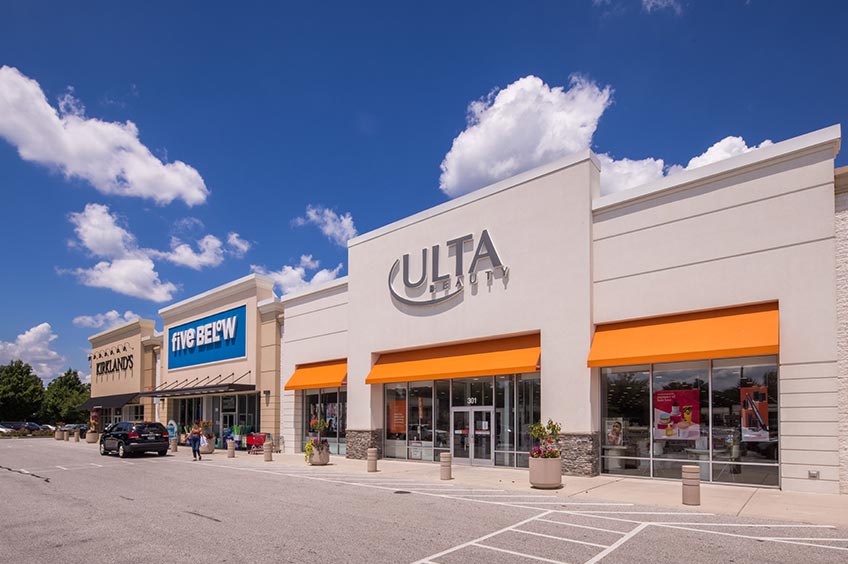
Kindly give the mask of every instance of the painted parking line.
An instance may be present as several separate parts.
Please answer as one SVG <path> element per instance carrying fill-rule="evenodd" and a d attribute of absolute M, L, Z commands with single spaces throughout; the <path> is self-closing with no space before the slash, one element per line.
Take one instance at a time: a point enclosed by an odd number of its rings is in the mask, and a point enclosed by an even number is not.
<path fill-rule="evenodd" d="M 55 467 L 61 470 L 68 470 L 68 468 L 61 466 L 58 465 Z"/>
<path fill-rule="evenodd" d="M 541 518 L 536 521 L 556 524 L 561 525 L 572 527 L 585 529 L 614 534 L 623 535 L 628 534 L 623 531 L 616 531 L 616 530 L 590 526 L 565 522 Z"/>
<path fill-rule="evenodd" d="M 600 548 L 609 548 L 609 545 L 606 545 L 573 539 L 565 537 L 561 537 L 534 532 L 521 529 L 513 528 L 511 532 L 519 533 L 552 539 L 567 542 L 590 546 Z"/>
<path fill-rule="evenodd" d="M 643 530 L 650 525 L 647 523 L 642 523 L 626 534 L 620 539 L 598 554 L 586 562 L 585 564 L 595 564 L 616 550 Z"/>
<path fill-rule="evenodd" d="M 564 562 L 531 555 L 526 554 L 497 547 L 495 547 L 479 543 L 472 543 L 471 546 L 473 546 L 499 552 L 521 557 L 522 558 L 554 564 L 568 564 Z"/>

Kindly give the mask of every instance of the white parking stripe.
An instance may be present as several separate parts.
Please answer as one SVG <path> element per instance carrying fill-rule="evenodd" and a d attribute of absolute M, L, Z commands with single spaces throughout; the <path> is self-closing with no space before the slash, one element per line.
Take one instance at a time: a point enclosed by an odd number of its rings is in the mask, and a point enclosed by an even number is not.
<path fill-rule="evenodd" d="M 555 564 L 566 564 L 566 563 L 559 561 L 544 558 L 530 555 L 496 547 L 486 545 L 477 543 L 472 543 L 472 546 L 478 547 L 500 552 L 531 559 L 539 561 L 544 562 Z"/>
<path fill-rule="evenodd" d="M 648 523 L 642 523 L 603 551 L 596 555 L 591 559 L 585 562 L 585 564 L 595 564 L 600 561 L 609 554 L 613 552 L 648 526 Z"/>
<path fill-rule="evenodd" d="M 693 531 L 709 534 L 742 538 L 753 540 L 769 541 L 773 542 L 815 547 L 841 551 L 848 551 L 848 547 L 837 547 L 806 542 L 787 540 L 782 540 L 770 537 L 754 536 L 743 535 L 700 529 L 670 525 L 657 525 L 662 527 L 682 530 Z"/>
<path fill-rule="evenodd" d="M 693 526 L 735 527 L 770 528 L 821 528 L 834 529 L 837 527 L 830 525 L 823 525 L 801 524 L 796 525 L 786 524 L 750 524 L 728 523 L 694 522 L 652 522 L 656 525 L 660 525 Z"/>
<path fill-rule="evenodd" d="M 609 548 L 609 545 L 606 545 L 577 540 L 564 537 L 560 537 L 514 528 L 509 532 L 514 532 L 541 537 L 568 542 L 584 545 L 601 548 Z"/>
<path fill-rule="evenodd" d="M 57 465 L 56 468 L 63 470 L 68 470 L 68 468 L 61 466 Z"/>
<path fill-rule="evenodd" d="M 557 524 L 567 526 L 592 530 L 608 533 L 623 535 L 627 534 L 626 532 L 603 528 L 577 524 L 547 519 L 538 519 L 538 521 Z"/>

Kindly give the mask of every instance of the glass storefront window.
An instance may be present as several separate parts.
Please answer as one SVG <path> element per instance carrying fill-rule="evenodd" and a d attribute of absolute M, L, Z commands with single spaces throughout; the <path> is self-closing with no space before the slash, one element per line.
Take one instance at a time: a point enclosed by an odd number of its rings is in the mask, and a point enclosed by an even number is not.
<path fill-rule="evenodd" d="M 474 378 L 456 379 L 452 380 L 452 407 L 471 406 L 491 406 L 493 401 L 492 392 L 492 377 L 478 377 Z"/>
<path fill-rule="evenodd" d="M 517 415 L 516 420 L 517 442 L 516 451 L 526 453 L 530 451 L 534 443 L 529 431 L 529 426 L 541 420 L 541 380 L 539 372 L 519 375 L 517 379 Z M 525 462 L 527 457 L 519 457 L 518 462 Z"/>
<path fill-rule="evenodd" d="M 440 452 L 449 452 L 450 417 L 451 385 L 450 380 L 436 380 L 434 387 L 435 415 L 435 425 L 434 440 L 436 451 L 434 454 L 434 460 L 439 460 L 439 456 Z"/>
<path fill-rule="evenodd" d="M 778 462 L 777 375 L 777 367 L 771 358 L 743 360 L 737 359 L 718 361 L 713 364 L 712 387 L 713 414 L 712 419 L 713 459 L 737 462 Z"/>
<path fill-rule="evenodd" d="M 709 403 L 708 387 L 709 369 L 709 362 L 655 364 L 653 371 L 653 454 L 655 458 L 702 460 L 709 459 L 709 435 L 708 431 Z"/>
<path fill-rule="evenodd" d="M 627 457 L 648 458 L 650 454 L 651 433 L 650 412 L 650 370 L 648 366 L 605 368 L 602 374 L 602 424 L 601 429 L 602 457 Z"/>
<path fill-rule="evenodd" d="M 602 442 L 601 465 L 603 473 L 648 476 L 680 479 L 682 464 L 695 462 L 701 466 L 701 479 L 719 482 L 774 486 L 779 485 L 778 454 L 778 366 L 776 357 L 755 357 L 623 367 L 605 368 L 601 370 L 601 428 Z"/>
<path fill-rule="evenodd" d="M 514 376 L 497 376 L 495 380 L 495 451 L 515 451 L 515 434 L 514 430 L 515 420 L 515 389 Z M 501 457 L 504 465 L 511 465 L 511 457 Z M 496 464 L 499 457 L 496 456 Z"/>

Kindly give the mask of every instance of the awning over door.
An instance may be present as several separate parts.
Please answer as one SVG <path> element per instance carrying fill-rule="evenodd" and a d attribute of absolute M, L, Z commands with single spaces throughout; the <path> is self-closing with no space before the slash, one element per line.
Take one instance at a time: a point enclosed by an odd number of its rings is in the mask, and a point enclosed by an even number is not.
<path fill-rule="evenodd" d="M 381 354 L 366 379 L 366 384 L 373 384 L 508 374 L 532 372 L 538 370 L 541 350 L 539 334 L 530 335 L 391 353 Z"/>
<path fill-rule="evenodd" d="M 295 390 L 339 387 L 345 384 L 347 373 L 347 359 L 334 360 L 307 364 L 297 365 L 295 371 L 289 379 L 285 386 L 285 390 Z"/>
<path fill-rule="evenodd" d="M 198 386 L 176 387 L 172 389 L 163 389 L 156 391 L 144 392 L 138 395 L 142 397 L 160 397 L 193 396 L 211 394 L 228 394 L 255 391 L 256 387 L 252 384 L 236 384 L 225 384 L 202 386 Z"/>
<path fill-rule="evenodd" d="M 779 353 L 779 318 L 778 303 L 770 303 L 654 318 L 643 320 L 599 325 L 596 329 L 588 359 L 588 367 L 598 367 L 748 356 L 775 355 Z"/>
<path fill-rule="evenodd" d="M 140 394 L 136 393 L 120 394 L 108 396 L 92 397 L 79 407 L 79 410 L 89 410 L 97 408 L 121 408 Z"/>

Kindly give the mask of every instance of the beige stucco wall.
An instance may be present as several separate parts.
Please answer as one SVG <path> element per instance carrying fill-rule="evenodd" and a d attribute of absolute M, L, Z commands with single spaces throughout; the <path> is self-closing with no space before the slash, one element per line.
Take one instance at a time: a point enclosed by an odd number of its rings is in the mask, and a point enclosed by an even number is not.
<path fill-rule="evenodd" d="M 786 490 L 835 493 L 839 491 L 837 360 L 833 175 L 835 143 L 825 143 L 664 191 L 606 206 L 603 199 L 596 203 L 593 243 L 595 322 L 600 323 L 778 300 L 780 312 L 780 361 L 779 394 L 781 485 Z M 820 471 L 820 480 L 807 479 L 809 470 Z"/>
<path fill-rule="evenodd" d="M 347 284 L 342 280 L 337 280 L 326 287 L 301 295 L 286 296 L 282 301 L 285 313 L 285 319 L 282 330 L 282 358 L 281 381 L 283 386 L 293 374 L 297 365 L 346 358 L 348 354 L 348 305 Z M 282 430 L 286 452 L 300 452 L 300 438 L 302 434 L 302 391 L 282 391 Z"/>
<path fill-rule="evenodd" d="M 141 338 L 154 335 L 154 322 L 149 320 L 138 320 L 93 336 L 89 340 L 93 357 L 90 364 L 91 376 L 91 397 L 98 397 L 144 391 L 146 386 L 152 385 L 151 372 L 151 358 L 149 352 L 145 356 Z M 133 359 L 132 369 L 97 375 L 97 363 L 127 355 L 131 355 Z M 117 348 L 121 349 L 113 355 L 109 354 Z M 122 352 L 125 345 L 128 352 Z"/>
<path fill-rule="evenodd" d="M 591 281 L 590 266 L 591 202 L 598 189 L 599 170 L 596 161 L 587 151 L 459 198 L 349 241 L 349 289 L 348 430 L 383 429 L 382 386 L 364 384 L 378 353 L 521 334 L 541 333 L 542 417 L 562 421 L 565 432 L 584 433 L 597 429 L 590 374 L 586 364 L 591 338 Z M 484 229 L 489 233 L 503 263 L 509 267 L 508 280 L 496 275 L 489 285 L 481 269 L 479 285 L 468 285 L 461 298 L 437 306 L 406 306 L 393 301 L 386 285 L 393 262 L 409 252 L 415 275 L 420 272 L 421 249 L 441 245 L 441 273 L 454 273 L 454 260 L 446 248 L 446 241 L 472 233 L 476 246 Z M 468 270 L 474 249 L 467 245 L 463 269 Z"/>
<path fill-rule="evenodd" d="M 839 457 L 839 476 L 841 493 L 848 494 L 848 175 L 843 182 L 838 182 L 835 204 L 836 261 L 838 336 L 838 379 L 834 381 L 829 380 L 821 384 L 829 392 L 837 394 L 839 410 L 838 441 Z"/>

